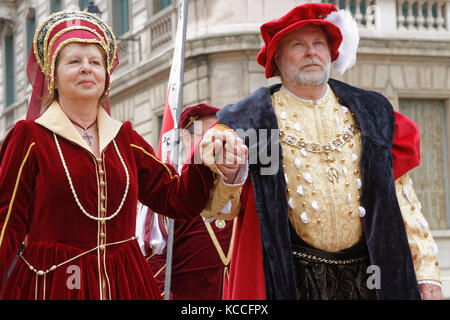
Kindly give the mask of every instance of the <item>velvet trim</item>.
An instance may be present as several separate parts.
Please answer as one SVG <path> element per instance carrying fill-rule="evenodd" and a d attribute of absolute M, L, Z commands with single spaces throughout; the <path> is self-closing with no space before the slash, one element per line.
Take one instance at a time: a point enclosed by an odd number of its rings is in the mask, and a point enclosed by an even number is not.
<path fill-rule="evenodd" d="M 363 219 L 365 235 L 371 262 L 381 268 L 381 287 L 377 291 L 377 298 L 382 299 L 421 299 L 415 276 L 411 254 L 400 210 L 395 192 L 392 155 L 395 119 L 393 109 L 387 99 L 375 92 L 355 88 L 338 81 L 330 79 L 329 84 L 341 103 L 353 111 L 361 129 L 362 148 L 361 169 L 363 184 L 361 203 L 366 209 L 366 215 Z M 266 297 L 270 299 L 288 299 L 296 298 L 292 261 L 292 254 L 288 228 L 284 173 L 281 165 L 282 157 L 280 149 L 279 163 L 275 165 L 280 169 L 274 176 L 260 176 L 261 163 L 250 165 L 251 179 L 254 188 L 255 204 L 258 215 L 263 261 Z M 277 120 L 271 104 L 271 93 L 280 89 L 280 84 L 267 88 L 261 88 L 252 95 L 233 105 L 226 106 L 217 114 L 220 122 L 234 129 L 277 129 Z M 250 152 L 266 151 L 271 155 L 271 146 L 266 140 L 261 143 L 249 146 Z M 280 147 L 275 138 L 273 145 Z"/>
<path fill-rule="evenodd" d="M 104 225 L 85 216 L 75 202 L 55 145 L 52 131 L 29 120 L 18 122 L 7 136 L 0 150 L 0 227 L 3 238 L 0 247 L 0 293 L 3 298 L 18 299 L 98 299 L 104 297 L 114 299 L 161 299 L 160 294 L 136 240 L 131 240 L 135 233 L 137 201 L 160 213 L 175 219 L 189 220 L 199 215 L 208 202 L 214 179 L 209 169 L 202 165 L 185 166 L 180 177 L 172 166 L 163 164 L 156 159 L 152 148 L 131 126 L 129 122 L 123 124 L 114 139 L 129 172 L 130 186 L 121 211 Z M 108 144 L 101 154 L 101 161 L 97 160 L 90 152 L 69 140 L 58 135 L 58 140 L 80 202 L 89 214 L 96 216 L 105 208 L 105 215 L 110 216 L 119 206 L 125 189 L 126 179 L 123 166 L 112 144 Z M 25 260 L 37 270 L 47 270 L 95 247 L 95 249 L 46 274 L 46 288 L 35 282 L 36 274 L 28 266 Z M 81 273 L 81 287 L 73 291 L 66 285 L 69 275 L 66 268 L 71 265 L 78 266 Z M 5 284 L 5 277 L 25 237 L 27 241 L 23 254 L 24 259 L 19 259 Z M 104 189 L 105 200 L 100 199 L 100 180 L 102 175 L 105 183 Z M 99 248 L 103 240 L 108 245 Z M 39 276 L 39 283 L 44 278 Z"/>
<path fill-rule="evenodd" d="M 362 187 L 361 204 L 366 210 L 366 214 L 363 219 L 365 236 L 371 264 L 380 267 L 381 287 L 377 289 L 377 299 L 408 299 L 421 300 L 421 295 L 417 283 L 412 257 L 402 216 L 396 194 L 394 176 L 392 153 L 395 125 L 395 116 L 393 108 L 386 98 L 375 92 L 355 88 L 335 80 L 330 80 L 329 83 L 342 105 L 349 106 L 361 128 L 362 149 L 360 163 L 362 179 Z"/>
<path fill-rule="evenodd" d="M 278 126 L 275 113 L 271 105 L 271 90 L 278 90 L 280 85 L 269 88 L 261 88 L 252 95 L 235 104 L 226 107 L 217 113 L 220 122 L 234 129 L 241 129 L 245 131 L 249 129 L 257 129 L 258 136 L 255 144 L 249 145 L 250 139 L 246 138 L 246 143 L 249 149 L 249 155 L 255 154 L 259 155 L 257 164 L 250 161 L 249 169 L 252 185 L 255 206 L 258 216 L 261 239 L 262 256 L 265 284 L 265 295 L 267 299 L 296 299 L 297 295 L 289 230 L 289 224 L 286 194 L 286 183 L 282 167 L 282 155 L 278 137 Z M 261 169 L 267 169 L 267 165 L 263 165 L 259 160 L 264 159 L 275 159 L 275 163 L 269 163 L 275 170 L 275 174 L 261 174 Z M 271 157 L 272 152 L 278 152 L 278 156 Z M 266 131 L 259 131 L 259 129 L 270 129 Z M 242 201 L 247 204 L 247 198 Z M 272 146 L 277 149 L 272 151 Z"/>

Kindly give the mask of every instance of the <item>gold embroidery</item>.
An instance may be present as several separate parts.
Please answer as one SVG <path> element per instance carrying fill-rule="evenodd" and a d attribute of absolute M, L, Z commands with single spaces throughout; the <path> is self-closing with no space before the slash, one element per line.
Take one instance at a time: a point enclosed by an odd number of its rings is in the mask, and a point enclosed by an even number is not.
<path fill-rule="evenodd" d="M 220 244 L 209 222 L 203 220 L 210 236 L 217 251 L 221 260 L 225 267 L 223 272 L 222 291 L 222 299 L 224 295 L 224 285 L 226 281 L 228 281 L 229 277 L 228 266 L 231 260 L 232 255 L 233 251 L 236 226 L 237 216 L 233 220 L 232 236 L 230 240 L 229 249 L 226 257 Z"/>
<path fill-rule="evenodd" d="M 417 280 L 430 280 L 441 281 L 439 269 L 437 265 L 437 246 L 431 234 L 428 224 L 421 211 L 421 205 L 419 200 L 413 189 L 411 180 L 407 173 L 395 181 L 396 191 L 410 246 Z"/>
<path fill-rule="evenodd" d="M 360 128 L 358 124 L 354 123 L 351 126 L 344 130 L 343 134 L 335 134 L 339 136 L 326 144 L 312 143 L 306 143 L 303 138 L 297 138 L 296 136 L 286 132 L 280 128 L 280 139 L 287 144 L 299 148 L 304 148 L 306 152 L 321 153 L 325 153 L 327 154 L 343 146 L 352 139 L 354 135 L 360 132 Z M 349 144 L 349 147 L 352 148 L 354 144 Z"/>
<path fill-rule="evenodd" d="M 72 30 L 85 30 L 90 32 L 96 35 L 100 40 L 101 45 L 105 51 L 107 57 L 109 53 L 109 49 L 101 36 L 96 31 L 91 28 L 82 26 L 74 26 L 72 27 L 65 28 L 57 33 L 57 34 L 53 36 L 47 49 L 47 52 L 52 52 L 54 43 L 61 35 Z M 67 44 L 67 40 L 72 40 L 68 43 L 74 42 L 84 42 L 89 40 L 93 43 L 98 43 L 98 40 L 94 39 L 85 39 L 81 40 L 81 39 L 74 38 L 72 39 L 68 39 L 60 43 L 58 47 L 54 53 L 54 57 L 51 66 L 49 65 L 50 61 L 46 61 L 45 64 L 46 67 L 50 67 L 48 70 L 50 74 L 45 74 L 49 79 L 54 68 L 56 58 L 60 50 Z M 106 66 L 109 74 L 110 67 L 109 62 Z M 49 58 L 47 55 L 45 58 Z"/>
<path fill-rule="evenodd" d="M 166 268 L 166 264 L 164 264 L 164 266 L 159 269 L 154 275 L 154 279 L 155 278 Z"/>
<path fill-rule="evenodd" d="M 358 242 L 362 233 L 362 223 L 359 214 L 362 210 L 359 201 L 361 182 L 359 170 L 359 161 L 361 146 L 359 127 L 352 116 L 350 110 L 339 104 L 331 89 L 328 88 L 328 93 L 319 101 L 307 101 L 297 98 L 282 88 L 271 97 L 280 129 L 284 134 L 280 137 L 287 184 L 287 199 L 289 207 L 289 218 L 298 235 L 309 244 L 316 248 L 333 252 L 347 248 Z"/>
<path fill-rule="evenodd" d="M 53 29 L 58 25 L 67 21 L 73 20 L 73 17 L 62 19 L 58 19 L 58 22 L 51 25 L 45 34 L 45 37 L 43 41 L 43 48 L 41 48 L 43 54 L 44 62 L 41 58 L 38 51 L 38 39 L 41 35 L 41 29 L 52 19 L 56 16 L 61 15 L 61 12 L 58 12 L 51 15 L 44 20 L 40 25 L 34 35 L 33 44 L 34 52 L 36 59 L 44 73 L 48 73 L 48 64 L 45 60 L 47 56 L 48 49 L 47 46 L 49 37 Z M 102 27 L 98 22 L 98 17 L 91 13 L 87 12 L 83 12 L 83 14 L 90 15 L 94 19 L 89 19 L 78 17 L 78 19 L 86 20 L 86 21 L 97 26 L 99 30 L 101 30 L 104 36 L 99 38 L 109 41 L 112 40 L 113 42 L 112 46 L 113 50 L 111 53 L 108 47 L 108 63 L 110 69 L 114 62 L 114 58 L 116 54 L 117 49 L 117 45 L 115 37 L 109 37 L 107 33 L 108 31 L 113 36 L 112 28 L 108 25 L 106 23 L 102 23 Z M 63 11 L 63 13 L 67 13 L 72 11 Z"/>
<path fill-rule="evenodd" d="M 226 266 L 228 265 L 231 259 L 232 252 L 233 248 L 234 237 L 236 225 L 236 218 L 234 218 L 233 223 L 232 236 L 230 240 L 229 250 L 228 251 L 227 256 L 225 256 L 224 252 L 209 222 L 207 222 L 203 220 L 210 236 L 216 249 L 223 264 Z"/>
<path fill-rule="evenodd" d="M 145 154 L 153 159 L 162 165 L 168 173 L 170 177 L 170 179 L 176 178 L 180 178 L 179 177 L 178 175 L 172 175 L 172 173 L 169 168 L 166 164 L 155 157 L 155 156 L 148 152 L 143 148 L 139 146 L 132 144 L 130 144 L 130 146 L 140 150 Z"/>
<path fill-rule="evenodd" d="M 43 298 L 45 301 L 45 286 L 46 274 L 55 270 L 60 267 L 69 263 L 87 254 L 96 250 L 100 250 L 101 246 L 97 246 L 75 256 L 56 265 L 51 266 L 48 270 L 38 270 L 32 265 L 23 257 L 22 253 L 20 253 L 20 257 L 28 267 L 29 267 L 30 271 L 34 272 L 36 276 L 35 299 L 36 301 L 38 297 L 37 290 L 37 284 L 39 276 L 43 276 L 44 283 L 43 284 Z M 126 243 L 127 242 L 136 240 L 136 237 L 131 237 L 131 238 L 111 243 L 107 243 L 103 245 L 103 248 L 110 246 Z M 101 290 L 100 293 L 101 295 Z"/>

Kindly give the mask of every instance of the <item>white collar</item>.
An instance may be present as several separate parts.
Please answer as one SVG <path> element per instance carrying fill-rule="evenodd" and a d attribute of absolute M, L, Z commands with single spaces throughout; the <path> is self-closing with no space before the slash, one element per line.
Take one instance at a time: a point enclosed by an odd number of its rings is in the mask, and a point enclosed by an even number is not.
<path fill-rule="evenodd" d="M 324 94 L 320 99 L 316 100 L 310 100 L 304 99 L 298 96 L 293 93 L 283 85 L 282 86 L 281 88 L 284 90 L 294 98 L 299 100 L 303 102 L 310 103 L 319 103 L 324 100 L 327 96 L 329 92 L 329 85 L 327 84 L 325 93 Z"/>
<path fill-rule="evenodd" d="M 40 117 L 35 120 L 35 122 L 68 140 L 80 146 L 89 151 L 90 149 L 85 141 L 78 132 L 68 117 L 62 110 L 58 102 L 54 101 Z M 121 122 L 110 117 L 102 107 L 99 107 L 97 118 L 97 125 L 99 137 L 99 148 L 101 153 L 106 147 L 115 137 L 122 126 Z"/>

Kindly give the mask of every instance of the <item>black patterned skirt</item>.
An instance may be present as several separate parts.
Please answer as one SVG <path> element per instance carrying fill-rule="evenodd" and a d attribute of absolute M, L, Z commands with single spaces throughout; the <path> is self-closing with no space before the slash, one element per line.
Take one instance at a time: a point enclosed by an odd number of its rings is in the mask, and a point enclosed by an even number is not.
<path fill-rule="evenodd" d="M 371 300 L 376 299 L 375 289 L 370 289 L 366 282 L 371 274 L 366 271 L 370 263 L 366 246 L 363 237 L 358 243 L 351 247 L 338 252 L 329 252 L 313 248 L 301 239 L 291 227 L 291 236 L 293 252 L 293 258 L 296 277 L 298 295 L 300 300 Z"/>

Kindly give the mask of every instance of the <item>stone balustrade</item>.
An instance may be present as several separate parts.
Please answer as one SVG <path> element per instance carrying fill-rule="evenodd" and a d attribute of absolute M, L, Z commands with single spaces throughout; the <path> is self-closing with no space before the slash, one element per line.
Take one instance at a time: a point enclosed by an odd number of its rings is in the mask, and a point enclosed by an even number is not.
<path fill-rule="evenodd" d="M 118 42 L 118 52 L 120 64 L 119 63 L 117 75 L 126 70 L 130 66 L 135 66 L 143 61 L 147 61 L 151 59 L 160 52 L 171 47 L 175 36 L 178 11 L 177 7 L 172 5 L 151 16 L 149 19 L 142 27 L 134 31 L 132 35 L 119 37 Z"/>
<path fill-rule="evenodd" d="M 149 27 L 151 38 L 151 46 L 152 50 L 154 50 L 168 42 L 172 41 L 173 30 L 172 29 L 173 24 L 172 21 L 173 16 L 172 11 L 167 11 L 166 15 L 163 15 L 156 20 L 149 24 L 148 29 Z"/>
<path fill-rule="evenodd" d="M 446 10 L 449 5 L 449 1 L 437 1 L 421 0 L 417 1 L 407 0 L 397 0 L 397 29 L 413 31 L 417 30 L 440 31 L 448 31 L 448 22 L 446 18 Z"/>
<path fill-rule="evenodd" d="M 362 37 L 405 38 L 410 37 L 428 39 L 442 39 L 442 34 L 450 33 L 450 1 L 448 0 L 332 0 L 330 1 L 322 1 L 335 4 L 340 9 L 345 9 L 351 11 L 359 25 Z"/>
<path fill-rule="evenodd" d="M 351 11 L 360 28 L 364 28 L 371 29 L 375 28 L 376 19 L 377 1 L 375 0 L 336 0 L 332 1 L 322 1 L 334 4 L 337 8 L 346 10 Z"/>

